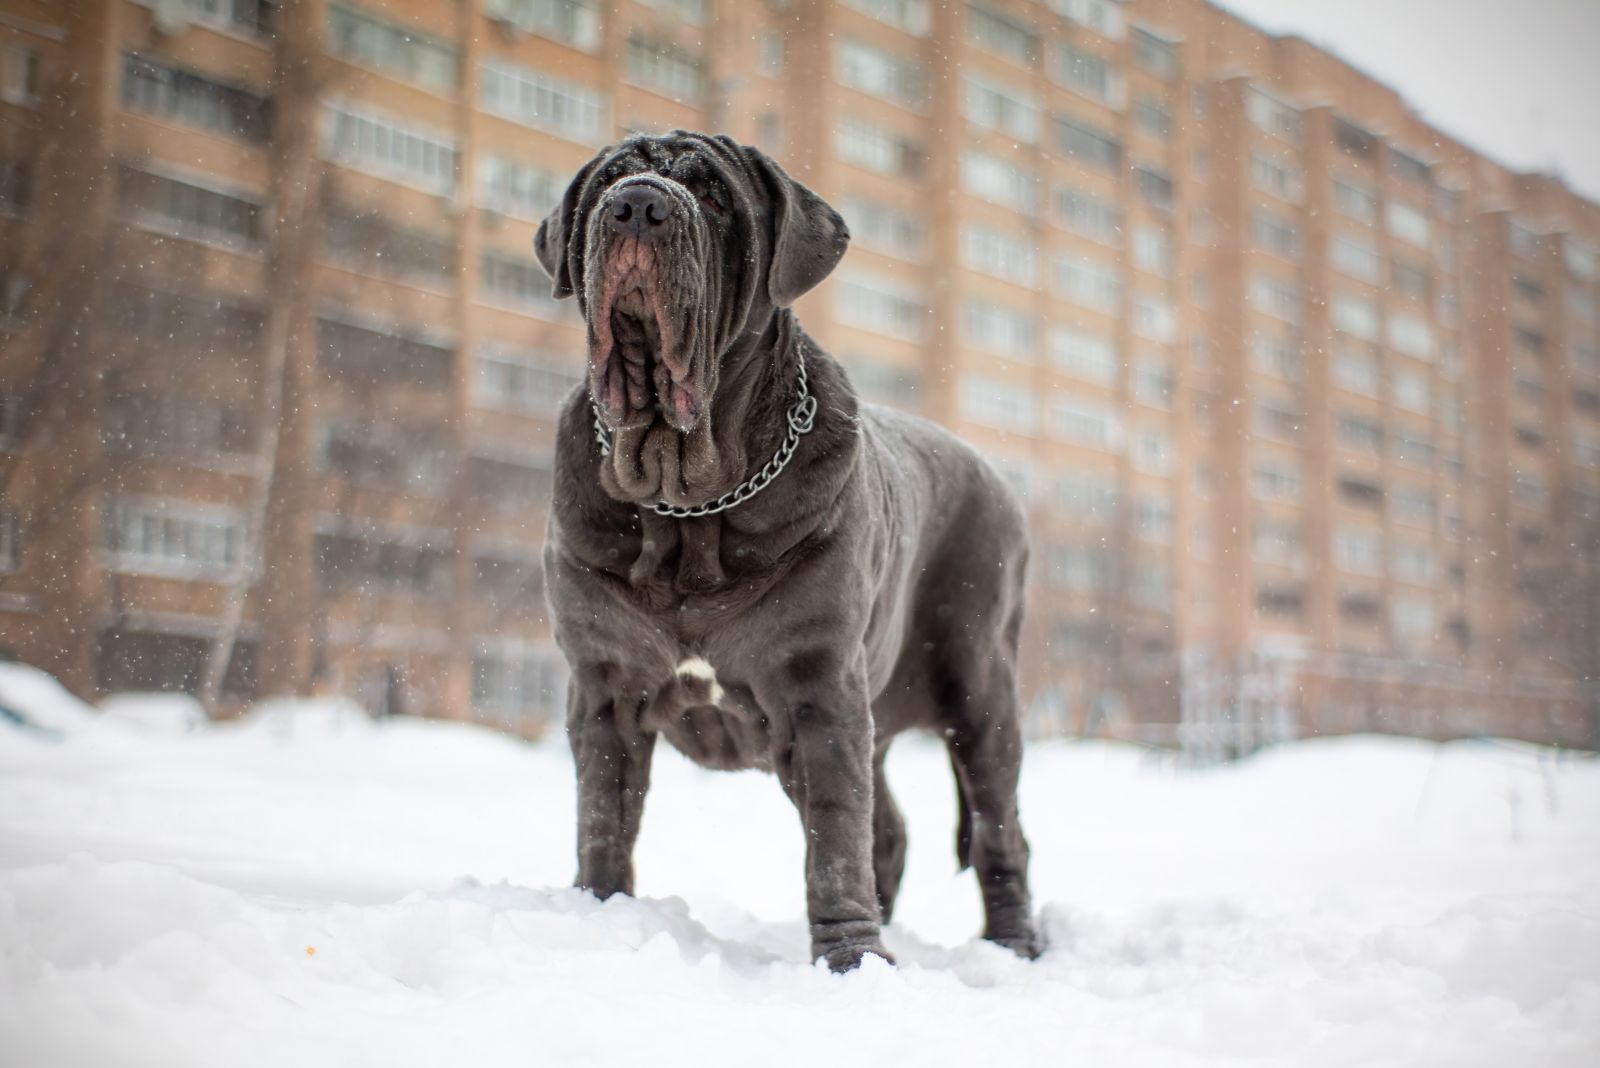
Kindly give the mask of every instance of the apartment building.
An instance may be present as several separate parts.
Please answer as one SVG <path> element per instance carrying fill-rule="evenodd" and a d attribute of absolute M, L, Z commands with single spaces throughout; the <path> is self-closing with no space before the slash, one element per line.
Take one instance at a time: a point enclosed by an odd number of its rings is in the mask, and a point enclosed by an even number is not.
<path fill-rule="evenodd" d="M 563 670 L 544 617 L 539 560 L 555 407 L 581 374 L 582 329 L 530 257 L 536 224 L 594 149 L 629 132 L 701 127 L 764 146 L 842 211 L 855 234 L 851 254 L 799 311 L 867 397 L 941 420 L 986 453 L 1026 497 L 1035 537 L 1023 668 L 1033 728 L 1236 746 L 1291 733 L 1369 729 L 1584 740 L 1595 670 L 1553 618 L 1588 583 L 1573 546 L 1600 514 L 1600 210 L 1548 177 L 1517 175 L 1422 123 L 1390 88 L 1300 39 L 1273 37 L 1199 0 L 766 0 L 301 0 L 0 0 L 0 272 L 14 355 L 0 363 L 0 448 L 10 448 L 0 538 L 0 643 L 85 691 L 200 682 L 209 647 L 242 616 L 226 692 L 337 687 L 381 708 L 479 719 L 530 733 L 559 718 Z M 83 232 L 98 309 L 68 350 L 104 371 L 68 405 L 43 403 L 39 302 L 50 235 Z M 78 137 L 52 132 L 65 104 Z"/>

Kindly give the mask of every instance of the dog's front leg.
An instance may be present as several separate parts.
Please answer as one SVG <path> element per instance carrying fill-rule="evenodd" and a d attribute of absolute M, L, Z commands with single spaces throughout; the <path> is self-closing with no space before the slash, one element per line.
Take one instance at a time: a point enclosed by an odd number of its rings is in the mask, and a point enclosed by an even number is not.
<path fill-rule="evenodd" d="M 798 808 L 806 837 L 806 880 L 812 959 L 824 958 L 832 970 L 840 972 L 856 967 L 868 952 L 893 961 L 882 945 L 872 852 L 873 781 L 873 731 L 863 669 L 830 672 L 821 666 L 833 659 L 825 654 L 791 657 L 784 679 L 778 680 L 790 729 L 775 755 L 775 766 L 786 790 Z"/>
<path fill-rule="evenodd" d="M 618 892 L 632 895 L 634 887 L 632 853 L 639 829 L 648 786 L 655 734 L 640 731 L 632 709 L 623 704 L 598 680 L 581 671 L 573 676 L 569 698 L 568 732 L 576 766 L 578 871 L 576 885 L 604 899 Z"/>

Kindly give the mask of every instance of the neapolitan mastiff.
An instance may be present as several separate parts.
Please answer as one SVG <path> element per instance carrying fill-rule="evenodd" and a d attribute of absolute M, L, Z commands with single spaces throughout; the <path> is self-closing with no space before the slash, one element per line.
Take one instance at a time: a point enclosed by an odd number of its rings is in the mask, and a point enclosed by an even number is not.
<path fill-rule="evenodd" d="M 585 164 L 536 235 L 536 251 L 560 298 L 576 294 L 588 328 L 588 385 L 568 398 L 560 417 L 545 563 L 556 638 L 571 666 L 568 727 L 578 775 L 578 883 L 601 897 L 634 891 L 633 858 L 657 735 L 706 767 L 771 769 L 801 814 L 812 953 L 840 971 L 871 953 L 886 957 L 879 926 L 890 918 L 905 860 L 905 825 L 884 780 L 884 754 L 894 735 L 916 726 L 945 738 L 961 797 L 956 851 L 980 878 L 988 938 L 1031 958 L 1042 948 L 1031 914 L 1016 794 L 1021 751 L 1015 665 L 1027 550 L 1023 513 L 1003 480 L 970 448 L 929 422 L 858 401 L 841 367 L 804 334 L 790 306 L 832 271 L 850 240 L 841 216 L 757 149 L 680 130 L 664 137 L 632 137 Z"/>

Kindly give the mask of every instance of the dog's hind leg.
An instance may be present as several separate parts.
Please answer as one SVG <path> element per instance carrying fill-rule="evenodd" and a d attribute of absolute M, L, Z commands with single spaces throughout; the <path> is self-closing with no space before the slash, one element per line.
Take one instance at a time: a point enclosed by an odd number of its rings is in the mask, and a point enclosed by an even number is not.
<path fill-rule="evenodd" d="M 886 749 L 880 749 L 874 760 L 873 860 L 876 879 L 876 891 L 883 924 L 890 922 L 905 866 L 907 850 L 907 840 L 904 820 L 889 790 L 884 767 Z"/>
<path fill-rule="evenodd" d="M 1044 947 L 1032 919 L 1027 874 L 1029 848 L 1021 828 L 1017 797 L 1022 749 L 1019 708 L 1011 659 L 1000 655 L 983 659 L 969 651 L 959 658 L 941 690 L 947 727 L 944 733 L 957 780 L 970 859 L 979 880 L 986 920 L 984 937 L 1031 959 Z"/>

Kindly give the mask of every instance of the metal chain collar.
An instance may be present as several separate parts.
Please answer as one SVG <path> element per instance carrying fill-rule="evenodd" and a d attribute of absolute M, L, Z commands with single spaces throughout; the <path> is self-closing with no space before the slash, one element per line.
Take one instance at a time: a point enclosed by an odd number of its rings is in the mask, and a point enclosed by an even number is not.
<path fill-rule="evenodd" d="M 796 401 L 786 412 L 787 430 L 783 441 L 773 456 L 761 470 L 734 489 L 709 502 L 691 506 L 675 506 L 659 501 L 646 506 L 658 515 L 675 518 L 697 518 L 716 514 L 732 508 L 751 498 L 769 485 L 786 467 L 792 459 L 802 436 L 812 430 L 818 405 L 816 399 L 810 396 L 803 348 L 797 345 L 798 379 L 798 395 Z M 611 452 L 611 439 L 602 421 L 598 406 L 591 402 L 596 439 L 602 456 L 609 456 Z"/>

